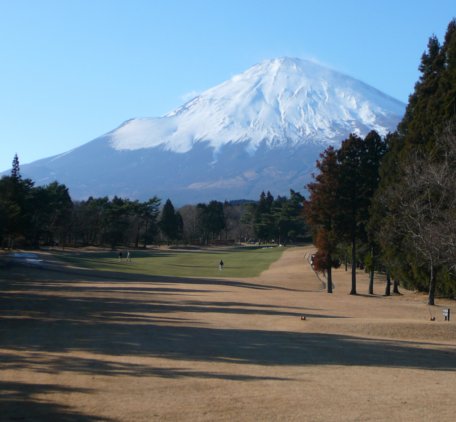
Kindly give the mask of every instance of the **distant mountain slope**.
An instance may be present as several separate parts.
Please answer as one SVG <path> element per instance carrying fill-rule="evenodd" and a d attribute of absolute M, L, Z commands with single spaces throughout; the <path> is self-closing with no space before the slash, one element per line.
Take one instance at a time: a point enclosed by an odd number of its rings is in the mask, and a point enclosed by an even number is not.
<path fill-rule="evenodd" d="M 74 198 L 85 198 L 89 196 L 115 195 L 143 199 L 155 195 L 171 199 L 178 204 L 216 199 L 257 199 L 262 189 L 277 194 L 286 194 L 290 188 L 301 191 L 309 179 L 319 153 L 329 144 L 337 144 L 352 132 L 364 135 L 373 128 L 383 135 L 395 129 L 405 110 L 404 104 L 357 80 L 309 61 L 286 58 L 280 58 L 263 62 L 219 85 L 208 90 L 167 115 L 157 118 L 131 119 L 111 132 L 67 153 L 22 166 L 22 173 L 41 185 L 56 180 L 67 185 Z"/>

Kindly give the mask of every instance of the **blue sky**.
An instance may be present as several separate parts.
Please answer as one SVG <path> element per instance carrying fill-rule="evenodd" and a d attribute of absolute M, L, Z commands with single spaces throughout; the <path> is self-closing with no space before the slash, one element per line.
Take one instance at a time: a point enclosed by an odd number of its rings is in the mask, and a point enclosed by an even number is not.
<path fill-rule="evenodd" d="M 22 164 L 63 152 L 83 144 L 115 128 L 129 118 L 160 116 L 179 106 L 190 96 L 218 84 L 264 59 L 285 56 L 312 59 L 361 80 L 398 99 L 406 102 L 419 75 L 417 68 L 430 36 L 435 33 L 442 42 L 449 21 L 456 16 L 455 0 L 436 0 L 432 2 L 421 0 L 358 0 L 211 0 L 0 0 L 0 170 L 8 169 L 16 152 Z"/>

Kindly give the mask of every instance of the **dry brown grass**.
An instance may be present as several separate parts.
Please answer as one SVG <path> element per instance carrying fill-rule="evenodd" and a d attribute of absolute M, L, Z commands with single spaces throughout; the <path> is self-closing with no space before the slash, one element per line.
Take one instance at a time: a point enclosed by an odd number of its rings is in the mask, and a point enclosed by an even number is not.
<path fill-rule="evenodd" d="M 431 311 L 437 319 L 431 323 L 425 296 L 406 291 L 401 296 L 383 297 L 383 283 L 375 285 L 378 295 L 349 296 L 349 274 L 339 269 L 334 275 L 335 289 L 332 295 L 325 293 L 305 258 L 311 248 L 288 249 L 281 259 L 259 278 L 246 280 L 208 280 L 138 277 L 124 280 L 94 277 L 71 271 L 51 271 L 16 267 L 0 270 L 0 420 L 111 421 L 149 421 L 153 420 L 226 421 L 290 420 L 295 421 L 437 420 L 451 421 L 455 420 L 456 352 L 456 327 L 453 321 L 443 322 L 442 307 L 449 307 L 456 311 L 453 302 L 440 301 Z M 360 273 L 359 293 L 367 292 L 367 277 Z"/>

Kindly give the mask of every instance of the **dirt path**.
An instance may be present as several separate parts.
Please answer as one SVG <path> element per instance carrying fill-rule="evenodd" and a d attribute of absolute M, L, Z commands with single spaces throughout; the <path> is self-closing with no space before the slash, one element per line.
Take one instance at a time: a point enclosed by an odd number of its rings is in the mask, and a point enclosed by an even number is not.
<path fill-rule="evenodd" d="M 424 296 L 405 291 L 402 296 L 382 297 L 383 281 L 375 286 L 378 295 L 367 296 L 367 277 L 361 273 L 357 297 L 349 296 L 349 274 L 340 269 L 334 274 L 335 292 L 331 295 L 326 294 L 307 261 L 311 248 L 291 248 L 259 278 L 246 280 L 170 279 L 151 281 L 90 278 L 81 274 L 18 268 L 1 272 L 0 325 L 0 420 L 87 421 L 149 421 L 154 420 L 229 421 L 288 420 L 303 421 L 428 420 L 453 421 L 456 408 L 454 401 L 456 380 L 456 326 L 453 321 L 444 323 L 441 312 L 444 306 L 454 307 L 454 302 L 441 302 L 431 310 L 437 319 L 431 323 Z"/>

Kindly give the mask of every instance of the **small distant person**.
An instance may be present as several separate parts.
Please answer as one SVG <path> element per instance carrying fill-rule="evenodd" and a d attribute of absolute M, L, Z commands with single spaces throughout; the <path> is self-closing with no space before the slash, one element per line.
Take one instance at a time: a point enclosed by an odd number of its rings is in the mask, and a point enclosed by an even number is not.
<path fill-rule="evenodd" d="M 219 270 L 222 271 L 224 266 L 224 263 L 222 259 L 219 264 Z"/>
<path fill-rule="evenodd" d="M 123 258 L 122 253 L 123 252 L 119 252 L 118 255 L 118 259 L 121 263 L 122 260 L 122 256 Z"/>
<path fill-rule="evenodd" d="M 131 258 L 130 251 L 127 251 L 127 257 L 126 258 L 127 262 L 131 262 Z"/>

